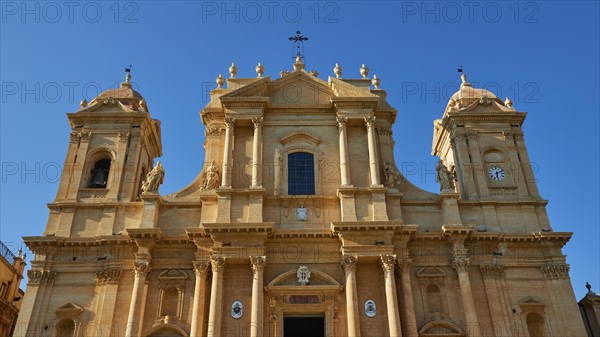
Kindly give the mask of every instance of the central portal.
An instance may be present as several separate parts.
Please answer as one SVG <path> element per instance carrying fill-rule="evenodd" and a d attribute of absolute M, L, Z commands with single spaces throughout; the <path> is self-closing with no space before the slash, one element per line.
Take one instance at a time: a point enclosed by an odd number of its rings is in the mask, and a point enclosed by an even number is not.
<path fill-rule="evenodd" d="M 325 337 L 325 321 L 324 316 L 304 316 L 298 315 L 296 316 L 284 316 L 284 337 Z"/>

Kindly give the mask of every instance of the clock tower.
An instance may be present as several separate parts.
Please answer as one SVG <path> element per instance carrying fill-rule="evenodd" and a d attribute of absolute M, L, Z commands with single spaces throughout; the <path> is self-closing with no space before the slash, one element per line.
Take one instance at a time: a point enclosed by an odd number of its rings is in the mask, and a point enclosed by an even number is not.
<path fill-rule="evenodd" d="M 450 98 L 442 118 L 434 121 L 434 132 L 432 148 L 432 154 L 439 157 L 449 170 L 454 173 L 457 181 L 455 189 L 461 200 L 476 200 L 482 202 L 488 225 L 497 224 L 496 210 L 511 203 L 512 207 L 520 208 L 530 216 L 529 225 L 535 228 L 549 229 L 545 207 L 546 202 L 540 197 L 524 140 L 522 126 L 526 116 L 526 112 L 517 111 L 508 97 L 504 102 L 488 90 L 475 88 L 467 81 L 467 77 L 463 73 L 460 89 Z"/>

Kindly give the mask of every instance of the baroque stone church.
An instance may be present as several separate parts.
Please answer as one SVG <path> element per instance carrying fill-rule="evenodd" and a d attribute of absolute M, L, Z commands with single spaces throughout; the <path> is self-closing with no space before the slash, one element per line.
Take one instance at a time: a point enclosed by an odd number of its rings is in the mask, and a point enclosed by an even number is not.
<path fill-rule="evenodd" d="M 255 78 L 239 78 L 234 63 L 227 79 L 220 75 L 200 116 L 205 128 L 205 160 L 198 177 L 180 192 L 160 196 L 159 186 L 168 176 L 168 168 L 153 160 L 162 155 L 160 121 L 153 119 L 143 96 L 131 88 L 130 73 L 120 87 L 102 93 L 67 116 L 72 130 L 57 198 L 48 205 L 50 213 L 44 234 L 23 239 L 35 254 L 15 336 L 40 337 L 277 336 L 422 336 L 531 336 L 586 336 L 562 249 L 573 233 L 553 231 L 545 209 L 547 202 L 538 193 L 522 131 L 526 113 L 518 111 L 507 97 L 504 102 L 487 90 L 473 88 L 463 74 L 462 83 L 433 124 L 432 154 L 440 158 L 437 167 L 440 193 L 425 192 L 404 178 L 395 164 L 392 128 L 398 113 L 388 102 L 379 77 L 368 78 L 369 69 L 363 65 L 355 79 L 344 77 L 338 64 L 326 81 L 297 58 L 292 69 L 282 71 L 277 79 L 264 75 L 264 67 L 258 64 Z"/>

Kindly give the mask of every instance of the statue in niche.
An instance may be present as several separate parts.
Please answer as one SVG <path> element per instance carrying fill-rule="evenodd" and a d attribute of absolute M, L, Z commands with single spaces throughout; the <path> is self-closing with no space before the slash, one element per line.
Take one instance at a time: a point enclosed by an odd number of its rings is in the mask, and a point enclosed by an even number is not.
<path fill-rule="evenodd" d="M 164 182 L 165 171 L 160 161 L 158 161 L 156 166 L 147 174 L 146 179 L 143 183 L 141 189 L 142 187 L 142 194 L 151 193 L 157 193 L 159 186 Z"/>
<path fill-rule="evenodd" d="M 436 179 L 440 184 L 440 191 L 449 190 L 455 190 L 454 180 L 454 176 L 447 168 L 444 164 L 442 160 L 439 160 L 436 166 L 437 175 Z"/>
<path fill-rule="evenodd" d="M 217 188 L 218 188 L 220 180 L 219 177 L 218 166 L 217 166 L 215 161 L 213 160 L 206 170 L 206 175 L 205 177 L 202 181 L 202 185 L 201 189 L 202 191 L 209 190 L 213 190 Z"/>

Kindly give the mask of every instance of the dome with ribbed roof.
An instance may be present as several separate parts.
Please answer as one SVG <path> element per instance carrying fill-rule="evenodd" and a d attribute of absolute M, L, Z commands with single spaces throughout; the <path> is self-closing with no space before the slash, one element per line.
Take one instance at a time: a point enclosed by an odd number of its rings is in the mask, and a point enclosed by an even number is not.
<path fill-rule="evenodd" d="M 131 75 L 127 73 L 125 82 L 122 82 L 118 88 L 112 89 L 107 90 L 101 93 L 97 96 L 90 102 L 90 106 L 105 99 L 110 99 L 110 98 L 118 100 L 122 104 L 132 109 L 137 110 L 142 107 L 147 111 L 144 98 L 139 92 L 133 90 L 131 82 Z"/>

